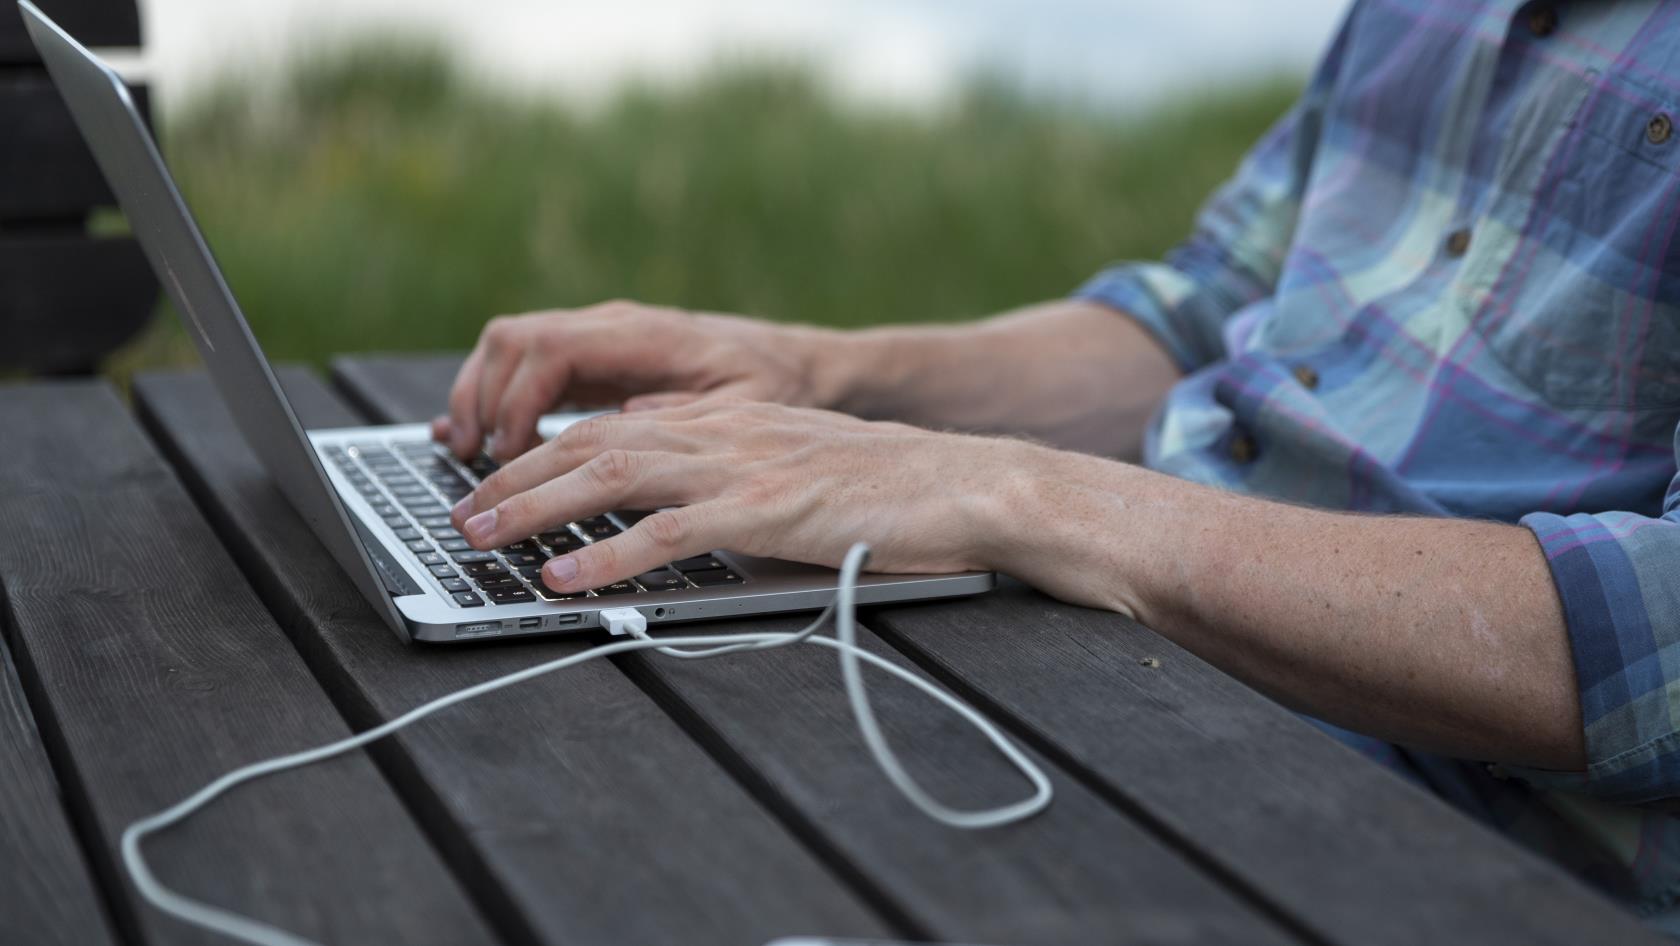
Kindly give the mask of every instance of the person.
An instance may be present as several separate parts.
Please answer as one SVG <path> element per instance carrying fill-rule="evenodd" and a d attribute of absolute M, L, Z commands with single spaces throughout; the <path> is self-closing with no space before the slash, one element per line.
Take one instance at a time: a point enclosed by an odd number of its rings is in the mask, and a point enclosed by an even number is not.
<path fill-rule="evenodd" d="M 1303 95 L 1200 212 L 1192 235 L 1164 260 L 1117 264 L 1072 295 L 972 324 L 838 331 L 621 302 L 492 320 L 463 366 L 434 434 L 464 456 L 483 448 L 506 463 L 454 512 L 473 545 L 488 549 L 607 509 L 661 509 L 621 535 L 549 561 L 543 580 L 561 592 L 600 586 L 713 548 L 834 565 L 854 540 L 871 543 L 874 569 L 899 572 L 1000 570 L 1063 600 L 1129 615 L 1324 726 L 1326 730 L 1570 867 L 1663 927 L 1679 930 L 1680 820 L 1663 803 L 1680 794 L 1680 273 L 1680 138 L 1673 127 L 1680 102 L 1680 3 L 1360 0 L 1352 5 Z M 623 405 L 539 446 L 536 418 L 562 401 Z"/>

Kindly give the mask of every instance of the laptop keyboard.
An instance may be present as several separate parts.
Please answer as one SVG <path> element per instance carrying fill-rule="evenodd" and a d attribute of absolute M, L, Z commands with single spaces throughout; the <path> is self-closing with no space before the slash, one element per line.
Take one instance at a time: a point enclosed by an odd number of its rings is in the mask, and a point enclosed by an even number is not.
<path fill-rule="evenodd" d="M 745 579 L 716 552 L 685 559 L 621 582 L 585 592 L 562 594 L 545 587 L 539 574 L 547 559 L 610 537 L 650 514 L 645 512 L 615 512 L 570 523 L 491 551 L 477 551 L 450 525 L 449 510 L 498 466 L 484 455 L 464 464 L 429 440 L 328 445 L 321 451 L 347 478 L 412 555 L 459 607 L 556 601 L 704 588 L 741 584 Z"/>

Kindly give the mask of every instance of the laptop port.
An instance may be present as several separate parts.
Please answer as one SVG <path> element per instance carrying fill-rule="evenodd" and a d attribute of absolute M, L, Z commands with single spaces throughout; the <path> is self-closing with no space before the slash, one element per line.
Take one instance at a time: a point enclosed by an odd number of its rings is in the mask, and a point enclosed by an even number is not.
<path fill-rule="evenodd" d="M 556 626 L 572 625 L 581 623 L 583 615 L 576 613 L 558 615 L 555 622 Z"/>
<path fill-rule="evenodd" d="M 543 619 L 539 616 L 522 618 L 519 620 L 518 627 L 522 629 L 527 629 L 539 627 Z"/>
<path fill-rule="evenodd" d="M 502 625 L 500 621 L 488 621 L 457 625 L 455 632 L 456 638 L 481 636 L 499 633 Z"/>

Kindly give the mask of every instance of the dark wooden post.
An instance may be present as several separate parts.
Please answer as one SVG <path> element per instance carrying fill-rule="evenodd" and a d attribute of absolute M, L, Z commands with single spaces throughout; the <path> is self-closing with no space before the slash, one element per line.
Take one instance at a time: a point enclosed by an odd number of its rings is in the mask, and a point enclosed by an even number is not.
<path fill-rule="evenodd" d="M 91 234 L 87 225 L 93 212 L 115 201 L 30 42 L 13 0 L 0 0 L 0 369 L 63 373 L 93 371 L 107 354 L 136 335 L 153 314 L 158 287 L 137 244 L 128 236 Z M 80 41 L 93 48 L 138 47 L 141 41 L 139 14 L 134 0 L 36 0 L 38 6 Z M 137 102 L 147 108 L 146 89 L 136 85 Z"/>

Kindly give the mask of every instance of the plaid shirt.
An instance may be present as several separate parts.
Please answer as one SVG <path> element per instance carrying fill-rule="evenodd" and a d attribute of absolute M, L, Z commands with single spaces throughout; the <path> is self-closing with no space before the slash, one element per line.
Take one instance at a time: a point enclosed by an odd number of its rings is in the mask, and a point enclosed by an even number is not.
<path fill-rule="evenodd" d="M 1186 373 L 1153 423 L 1145 448 L 1151 467 L 1205 483 L 1326 507 L 1519 521 L 1534 533 L 1550 564 L 1569 630 L 1591 765 L 1570 774 L 1464 767 L 1500 798 L 1500 826 L 1552 853 L 1648 912 L 1671 907 L 1680 891 L 1680 818 L 1652 805 L 1680 795 L 1680 305 L 1680 2 L 1517 3 L 1434 0 L 1358 0 L 1301 99 L 1202 210 L 1193 235 L 1164 261 L 1123 264 L 1096 276 L 1078 294 L 1125 310 L 1150 330 Z"/>

